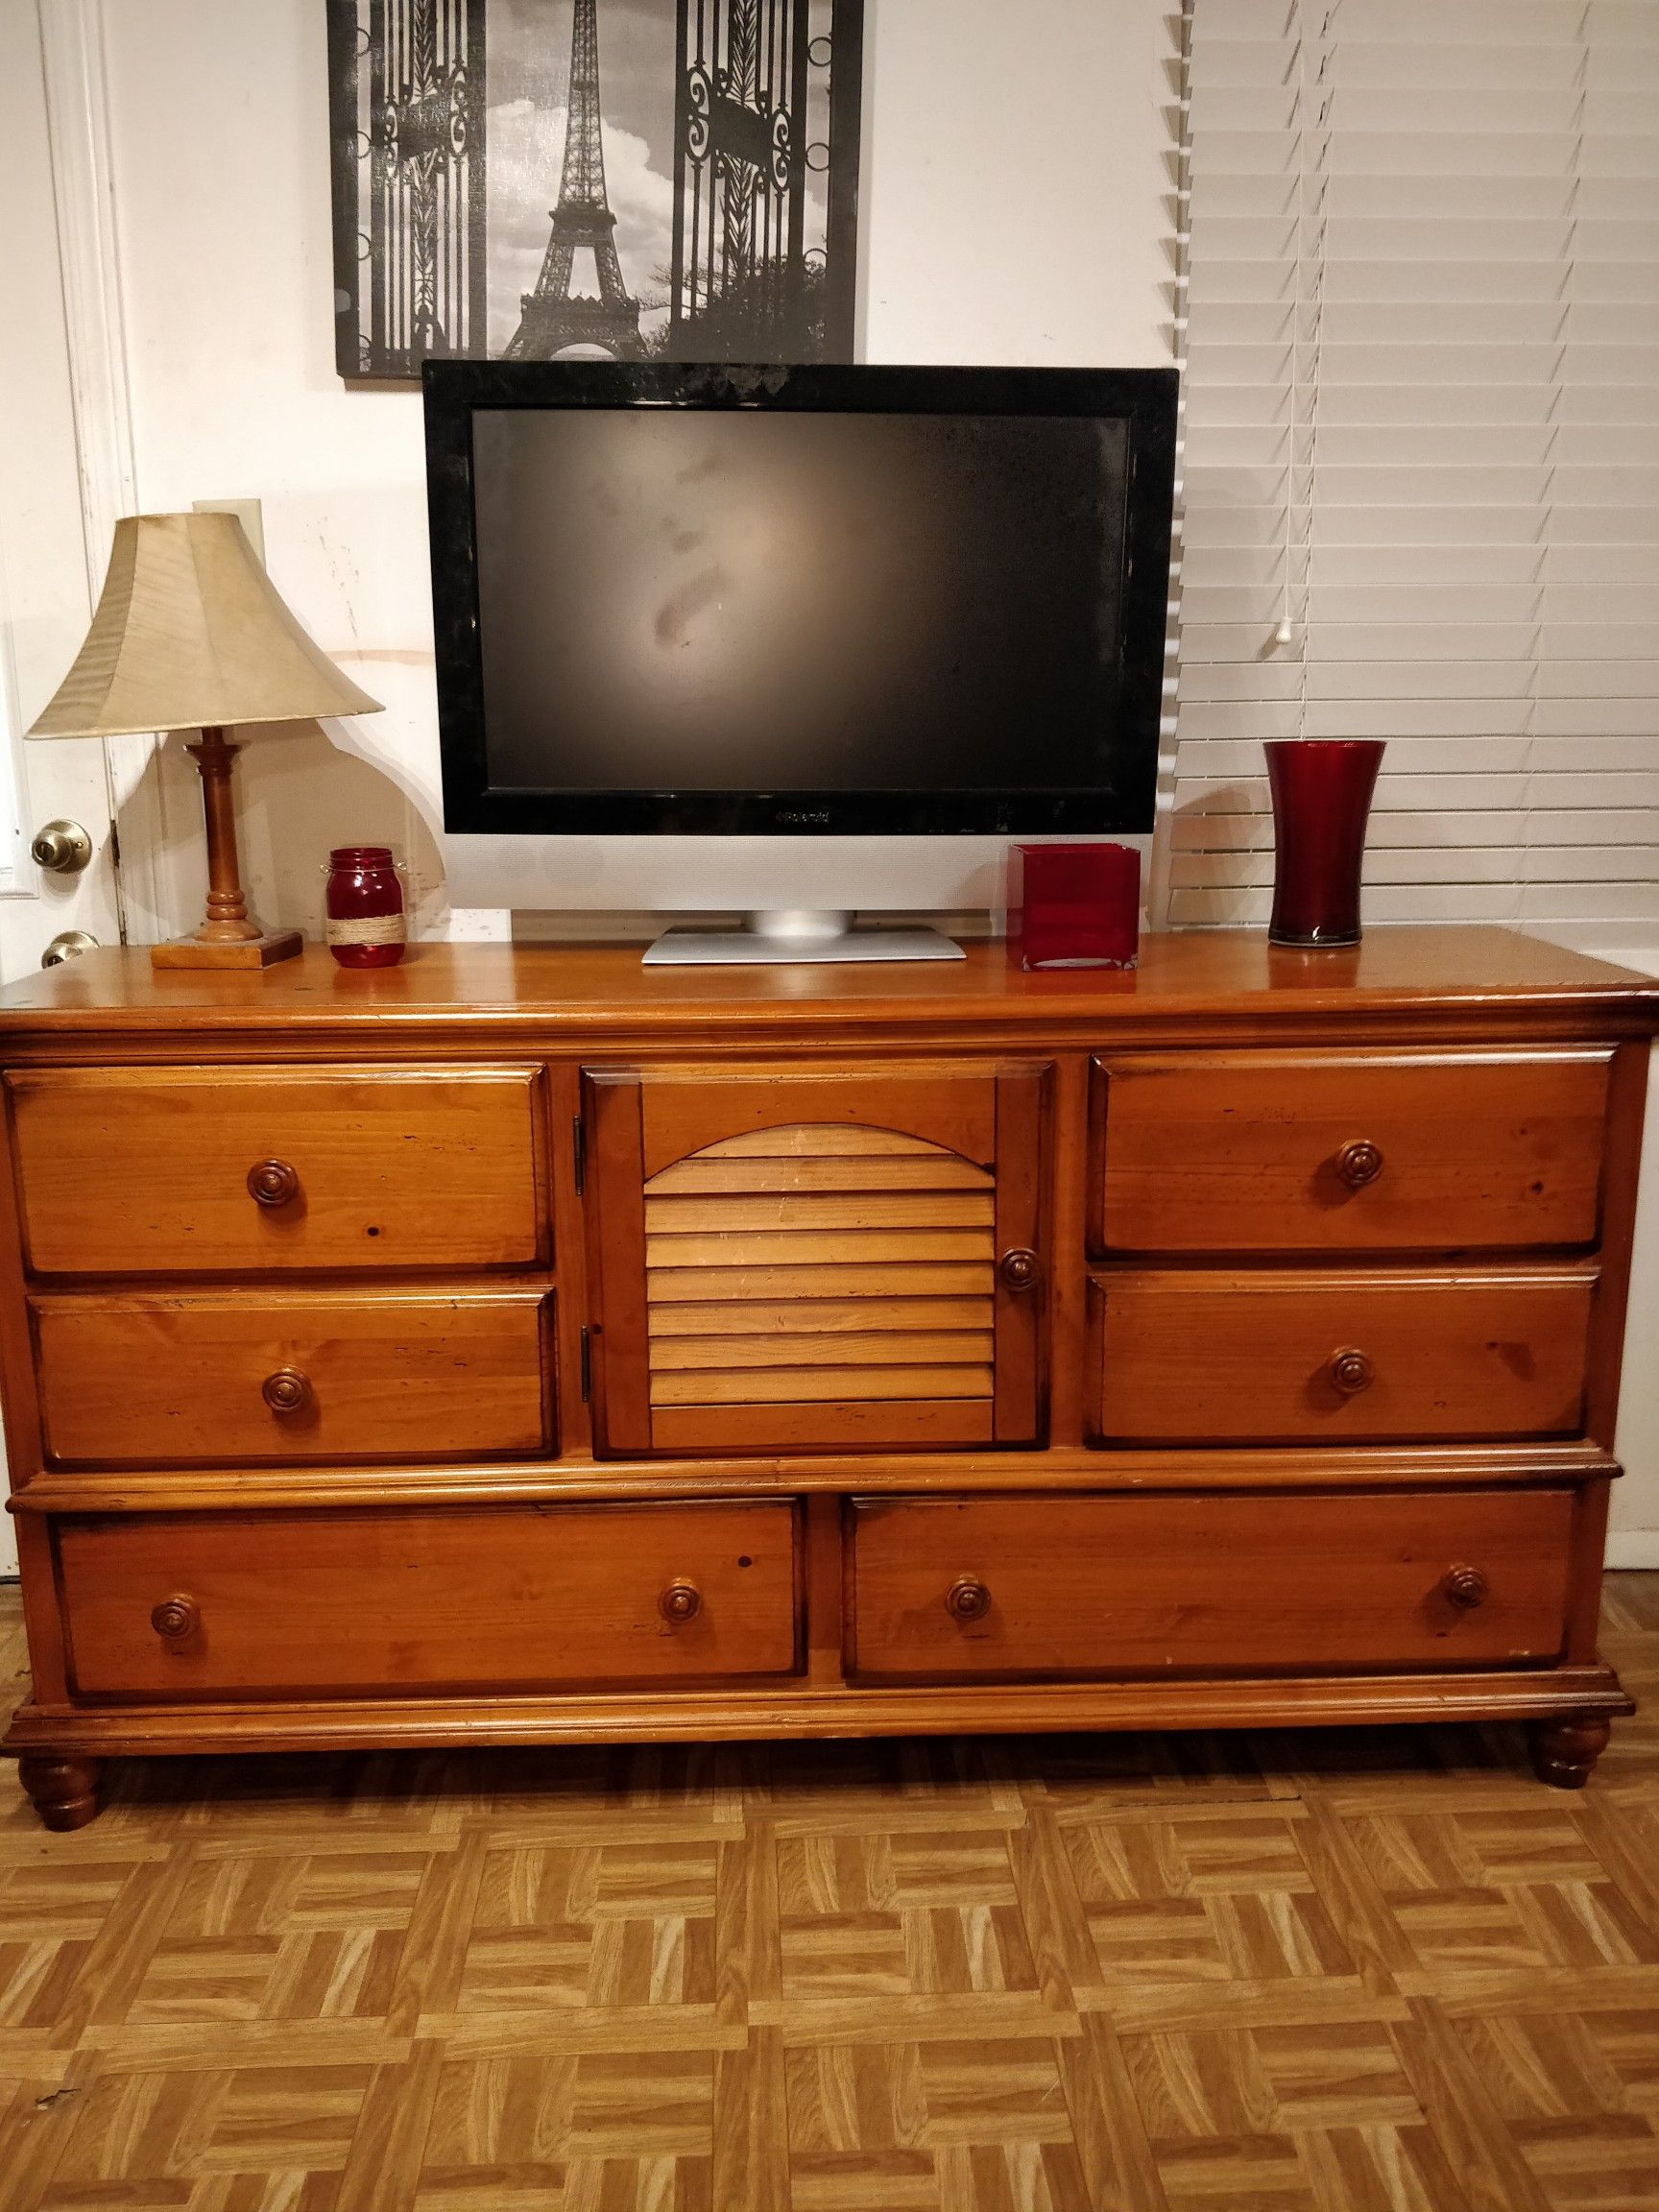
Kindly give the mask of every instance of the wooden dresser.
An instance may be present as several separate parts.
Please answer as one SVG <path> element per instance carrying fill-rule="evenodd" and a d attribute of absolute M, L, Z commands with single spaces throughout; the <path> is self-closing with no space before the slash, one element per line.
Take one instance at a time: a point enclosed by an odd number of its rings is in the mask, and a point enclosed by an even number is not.
<path fill-rule="evenodd" d="M 0 1226 L 0 1356 L 35 1690 L 5 1742 L 49 1827 L 90 1819 L 106 1756 L 338 1746 L 1499 1718 L 1530 1719 L 1542 1775 L 1580 1784 L 1627 1700 L 1594 1647 L 1647 1059 L 1659 985 L 1498 930 L 1375 931 L 1357 952 L 1283 953 L 1243 933 L 1153 938 L 1138 974 L 1020 974 L 994 947 L 954 967 L 641 970 L 637 950 L 422 947 L 397 972 L 344 974 L 321 950 L 263 974 L 154 974 L 144 954 L 97 953 L 10 989 L 0 1002 L 9 1173 Z"/>

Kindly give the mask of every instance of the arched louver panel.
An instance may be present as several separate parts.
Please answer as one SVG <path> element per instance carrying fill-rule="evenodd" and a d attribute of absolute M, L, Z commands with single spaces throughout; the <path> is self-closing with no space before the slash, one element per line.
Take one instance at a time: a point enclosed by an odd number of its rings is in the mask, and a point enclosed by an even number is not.
<path fill-rule="evenodd" d="M 895 1131 L 807 1123 L 727 1139 L 663 1169 L 644 1186 L 650 1386 L 653 1407 L 773 1402 L 877 1403 L 922 1399 L 991 1402 L 994 1382 L 995 1175 L 935 1144 Z"/>
<path fill-rule="evenodd" d="M 585 1099 L 592 1163 L 589 1192 L 590 1254 L 598 1293 L 595 1314 L 596 1443 L 601 1452 L 833 1449 L 836 1445 L 956 1446 L 1031 1440 L 1038 1421 L 1037 1353 L 1044 1298 L 1036 1242 L 1042 1068 L 893 1069 L 877 1070 L 589 1073 Z"/>

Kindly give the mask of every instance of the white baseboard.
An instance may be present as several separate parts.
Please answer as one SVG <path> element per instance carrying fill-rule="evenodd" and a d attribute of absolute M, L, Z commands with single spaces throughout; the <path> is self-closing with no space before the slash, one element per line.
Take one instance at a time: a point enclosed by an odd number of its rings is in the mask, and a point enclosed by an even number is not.
<path fill-rule="evenodd" d="M 1659 1530 L 1614 1530 L 1607 1537 L 1604 1562 L 1609 1569 L 1659 1571 Z"/>

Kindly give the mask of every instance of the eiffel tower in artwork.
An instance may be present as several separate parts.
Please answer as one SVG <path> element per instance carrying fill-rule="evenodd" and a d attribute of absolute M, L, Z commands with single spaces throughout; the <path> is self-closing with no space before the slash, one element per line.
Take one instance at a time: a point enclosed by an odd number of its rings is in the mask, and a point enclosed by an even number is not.
<path fill-rule="evenodd" d="M 506 358 L 550 359 L 572 348 L 596 349 L 618 359 L 641 359 L 644 349 L 639 331 L 639 301 L 627 292 L 615 248 L 615 218 L 608 206 L 601 134 L 596 0 L 574 0 L 566 133 L 558 203 L 551 215 L 552 232 L 535 290 L 521 297 L 521 321 L 506 350 Z M 591 249 L 599 285 L 598 298 L 570 291 L 574 253 L 582 246 Z"/>

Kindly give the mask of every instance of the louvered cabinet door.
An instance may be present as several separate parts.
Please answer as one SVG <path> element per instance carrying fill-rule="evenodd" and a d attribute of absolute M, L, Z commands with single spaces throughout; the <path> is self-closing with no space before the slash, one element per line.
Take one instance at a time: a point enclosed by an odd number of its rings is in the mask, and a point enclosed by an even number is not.
<path fill-rule="evenodd" d="M 593 1344 L 595 1450 L 610 1455 L 1025 1444 L 1038 1438 L 1043 1262 L 1038 1230 L 1045 1066 L 881 1067 L 587 1071 L 583 1082 L 590 1269 L 595 1287 Z"/>

